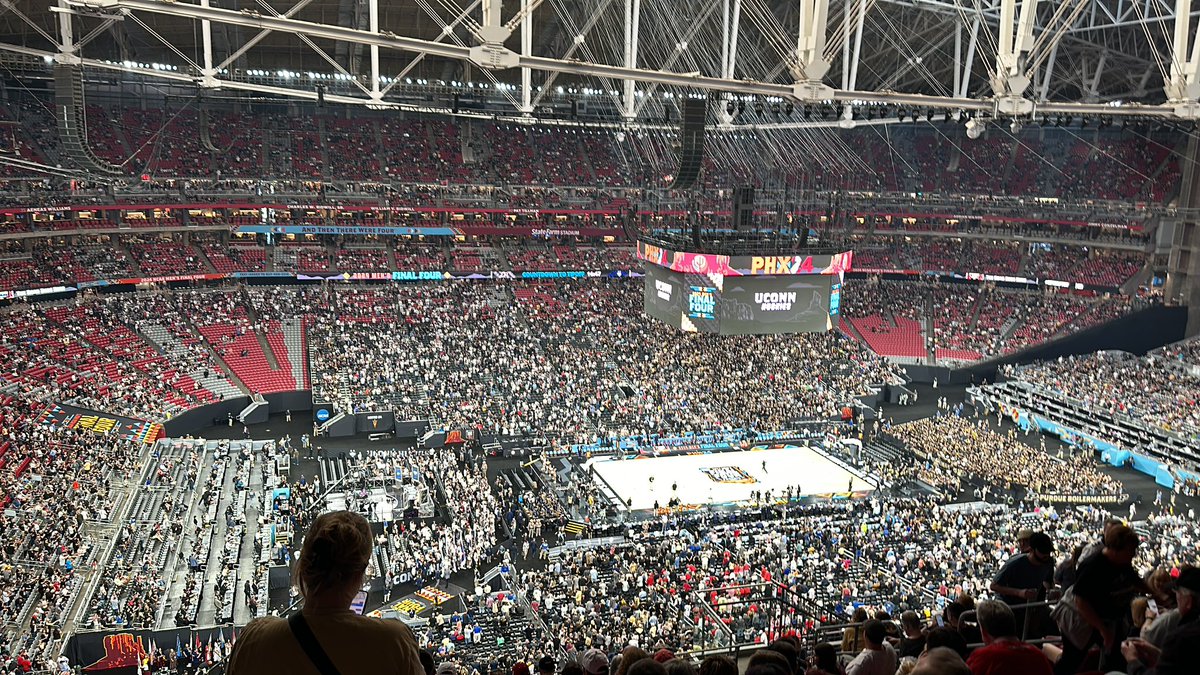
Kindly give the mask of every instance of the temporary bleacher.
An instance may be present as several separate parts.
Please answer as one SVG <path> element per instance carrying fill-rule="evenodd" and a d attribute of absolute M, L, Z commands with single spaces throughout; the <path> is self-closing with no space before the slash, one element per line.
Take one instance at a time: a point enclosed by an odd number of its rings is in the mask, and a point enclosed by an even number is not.
<path fill-rule="evenodd" d="M 1132 450 L 1149 455 L 1168 464 L 1177 464 L 1181 462 L 1200 462 L 1200 443 L 1184 434 L 1148 423 L 1144 420 L 1121 412 L 1097 410 L 1086 402 L 1075 400 L 1061 393 L 1018 379 L 970 389 L 970 395 L 986 402 L 994 409 L 1002 405 L 1007 409 L 1032 413 L 1071 431 L 1092 435 L 1110 442 L 1123 449 Z"/>

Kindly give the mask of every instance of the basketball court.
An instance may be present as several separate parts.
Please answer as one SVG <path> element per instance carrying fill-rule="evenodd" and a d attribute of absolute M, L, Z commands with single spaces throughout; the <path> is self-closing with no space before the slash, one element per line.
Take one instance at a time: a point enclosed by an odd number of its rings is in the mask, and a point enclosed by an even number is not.
<path fill-rule="evenodd" d="M 791 488 L 795 496 L 818 497 L 851 496 L 847 493 L 864 493 L 874 489 L 874 484 L 812 448 L 794 445 L 786 445 L 740 451 L 626 459 L 600 458 L 589 461 L 585 466 L 593 468 L 598 476 L 630 510 L 653 509 L 656 502 L 663 507 L 675 497 L 684 505 L 726 505 L 750 502 L 753 493 L 770 491 L 774 499 L 780 499 Z"/>

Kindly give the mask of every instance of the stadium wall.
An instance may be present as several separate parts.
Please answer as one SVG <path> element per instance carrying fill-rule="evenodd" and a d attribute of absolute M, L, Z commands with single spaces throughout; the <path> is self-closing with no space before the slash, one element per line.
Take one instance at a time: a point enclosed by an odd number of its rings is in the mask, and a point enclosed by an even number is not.
<path fill-rule="evenodd" d="M 968 384 L 985 380 L 994 382 L 999 366 L 1010 364 L 1022 364 L 1053 359 L 1063 356 L 1081 355 L 1103 350 L 1120 350 L 1140 355 L 1184 338 L 1188 320 L 1188 309 L 1183 307 L 1152 306 L 1088 329 L 1062 337 L 1017 353 L 963 368 L 919 365 L 906 366 L 906 372 L 914 383 L 932 383 L 935 377 L 940 384 Z"/>
<path fill-rule="evenodd" d="M 225 424 L 229 414 L 236 415 L 249 405 L 251 399 L 247 396 L 242 396 L 189 410 L 163 423 L 165 433 L 172 438 L 192 434 L 219 424 Z M 312 409 L 312 397 L 309 389 L 265 394 L 270 414 L 281 413 L 289 409 L 293 412 Z"/>

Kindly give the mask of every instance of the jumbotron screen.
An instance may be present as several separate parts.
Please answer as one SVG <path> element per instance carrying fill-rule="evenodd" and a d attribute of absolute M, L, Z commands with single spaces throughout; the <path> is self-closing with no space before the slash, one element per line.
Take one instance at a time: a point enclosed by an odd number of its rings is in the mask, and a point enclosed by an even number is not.
<path fill-rule="evenodd" d="M 832 317 L 838 313 L 838 302 L 833 299 L 835 285 L 840 293 L 840 278 L 828 275 L 735 277 L 714 274 L 684 274 L 654 265 L 646 265 L 644 310 L 648 315 L 684 331 L 714 333 L 730 335 L 823 332 L 832 328 Z"/>

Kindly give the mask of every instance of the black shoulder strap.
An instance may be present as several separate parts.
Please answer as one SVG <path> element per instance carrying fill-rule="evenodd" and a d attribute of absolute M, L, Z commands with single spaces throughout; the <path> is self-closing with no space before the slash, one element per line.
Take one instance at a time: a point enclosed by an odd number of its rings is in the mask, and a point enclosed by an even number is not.
<path fill-rule="evenodd" d="M 342 675 L 336 667 L 320 644 L 301 612 L 297 612 L 288 619 L 288 625 L 297 641 L 313 664 L 321 675 Z"/>

